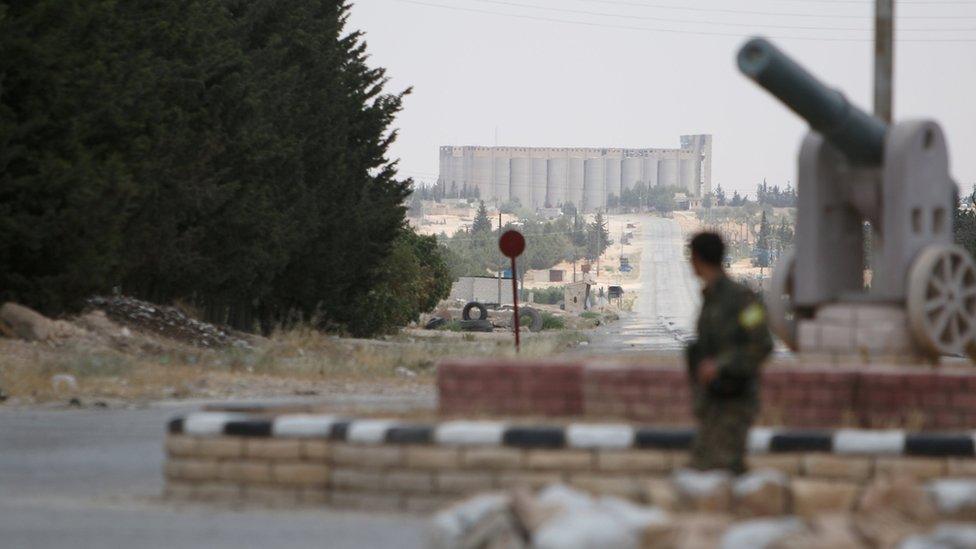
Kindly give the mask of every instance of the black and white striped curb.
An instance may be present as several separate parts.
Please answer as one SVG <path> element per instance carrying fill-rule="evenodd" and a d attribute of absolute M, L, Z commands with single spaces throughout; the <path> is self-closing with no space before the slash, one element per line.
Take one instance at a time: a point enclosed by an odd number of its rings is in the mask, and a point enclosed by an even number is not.
<path fill-rule="evenodd" d="M 466 446 L 502 446 L 523 448 L 628 449 L 688 450 L 695 435 L 695 430 L 610 424 L 529 425 L 492 421 L 448 421 L 436 424 L 410 423 L 389 419 L 353 419 L 330 415 L 292 414 L 270 417 L 233 412 L 200 412 L 170 420 L 169 433 L 199 436 L 220 436 L 314 438 L 361 444 L 424 444 Z M 843 455 L 862 455 L 953 456 L 976 457 L 976 433 L 910 433 L 900 430 L 786 430 L 758 427 L 749 431 L 748 450 L 753 454 L 803 452 L 822 452 Z"/>

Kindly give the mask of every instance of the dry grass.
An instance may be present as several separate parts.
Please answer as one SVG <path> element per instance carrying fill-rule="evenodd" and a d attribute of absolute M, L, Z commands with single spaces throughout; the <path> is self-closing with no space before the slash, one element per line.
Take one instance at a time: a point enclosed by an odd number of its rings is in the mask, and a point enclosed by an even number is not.
<path fill-rule="evenodd" d="M 342 339 L 305 328 L 280 332 L 248 349 L 232 348 L 221 350 L 200 349 L 140 334 L 121 344 L 117 338 L 79 337 L 52 343 L 32 343 L 0 338 L 0 388 L 15 402 L 27 403 L 64 400 L 70 398 L 140 401 L 168 398 L 268 396 L 323 393 L 368 384 L 370 389 L 428 387 L 433 385 L 437 362 L 443 358 L 478 356 L 512 356 L 511 337 L 480 337 L 469 334 L 403 335 L 383 340 Z M 580 336 L 574 332 L 557 332 L 549 334 L 534 334 L 523 342 L 522 357 L 550 356 L 578 341 Z M 59 374 L 71 375 L 77 382 L 77 388 L 52 385 L 52 377 Z"/>

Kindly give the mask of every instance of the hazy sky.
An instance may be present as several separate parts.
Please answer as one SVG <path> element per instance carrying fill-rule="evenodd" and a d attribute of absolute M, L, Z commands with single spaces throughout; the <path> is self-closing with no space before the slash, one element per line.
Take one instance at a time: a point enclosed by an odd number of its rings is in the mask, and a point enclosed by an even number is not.
<path fill-rule="evenodd" d="M 733 56 L 747 35 L 764 34 L 830 85 L 838 87 L 860 107 L 871 110 L 873 1 L 860 0 L 591 0 L 356 0 L 350 26 L 365 31 L 372 63 L 388 69 L 391 90 L 414 87 L 396 124 L 401 133 L 392 154 L 401 159 L 401 173 L 422 181 L 435 181 L 439 145 L 492 145 L 498 145 L 551 146 L 676 147 L 681 133 L 714 134 L 713 180 L 726 188 L 752 192 L 764 176 L 773 184 L 794 180 L 796 151 L 807 126 L 774 99 L 738 73 Z M 964 188 L 976 182 L 976 0 L 908 0 L 897 4 L 895 118 L 935 118 L 948 134 L 952 174 Z"/>

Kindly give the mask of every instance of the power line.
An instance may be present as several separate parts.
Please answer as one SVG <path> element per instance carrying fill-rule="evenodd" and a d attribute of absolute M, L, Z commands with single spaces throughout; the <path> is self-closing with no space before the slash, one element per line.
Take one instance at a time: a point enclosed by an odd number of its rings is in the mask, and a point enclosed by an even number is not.
<path fill-rule="evenodd" d="M 898 0 L 899 5 L 905 4 L 914 5 L 976 5 L 972 0 Z M 875 3 L 870 0 L 780 0 L 783 1 L 790 1 L 808 3 L 841 4 L 873 5 Z"/>
<path fill-rule="evenodd" d="M 508 13 L 476 8 L 446 5 L 419 0 L 393 0 L 397 2 L 457 11 L 491 15 L 530 20 L 559 23 L 600 28 L 604 28 L 687 35 L 710 36 L 721 36 L 739 38 L 745 38 L 743 34 L 739 33 L 710 31 L 699 31 L 644 27 L 562 19 L 548 17 Z M 770 35 L 770 38 L 782 40 L 793 40 L 827 42 L 871 42 L 872 38 L 811 37 Z M 976 38 L 970 39 L 964 39 L 950 38 L 946 39 L 928 38 L 910 38 L 906 39 L 899 39 L 898 42 L 912 42 L 949 43 L 976 42 Z"/>
<path fill-rule="evenodd" d="M 676 11 L 712 13 L 722 13 L 736 15 L 754 15 L 792 17 L 835 18 L 844 19 L 852 19 L 873 20 L 873 16 L 867 15 L 835 14 L 829 14 L 805 12 L 775 12 L 755 10 L 746 10 L 722 8 L 708 8 L 688 6 L 678 6 L 670 4 L 651 3 L 622 0 L 577 0 L 608 5 L 629 6 L 650 9 L 660 9 Z M 936 15 L 906 15 L 898 14 L 898 19 L 930 19 L 934 20 L 949 19 L 953 20 L 966 19 L 976 19 L 976 16 Z"/>
<path fill-rule="evenodd" d="M 472 0 L 476 2 L 564 13 L 624 19 L 652 21 L 675 23 L 686 23 L 748 28 L 765 28 L 799 30 L 857 31 L 862 32 L 873 32 L 873 27 L 849 27 L 771 24 L 726 22 L 638 15 L 602 12 L 564 8 L 555 8 L 521 3 L 503 0 Z M 935 32 L 950 31 L 976 31 L 976 26 L 966 28 L 899 28 L 898 32 L 922 32 L 931 31 Z"/>

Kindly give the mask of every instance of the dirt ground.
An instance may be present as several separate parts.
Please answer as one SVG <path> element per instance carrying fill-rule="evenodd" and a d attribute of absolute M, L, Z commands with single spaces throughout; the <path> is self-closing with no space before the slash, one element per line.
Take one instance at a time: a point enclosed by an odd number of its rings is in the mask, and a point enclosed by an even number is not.
<path fill-rule="evenodd" d="M 101 309 L 58 322 L 62 329 L 42 340 L 0 336 L 0 400 L 6 406 L 58 403 L 80 406 L 114 406 L 145 403 L 164 399 L 309 397 L 349 394 L 432 396 L 436 363 L 444 358 L 475 356 L 511 356 L 514 352 L 510 334 L 497 333 L 481 334 L 405 329 L 398 335 L 372 340 L 342 338 L 305 328 L 284 331 L 267 338 L 234 333 L 167 311 L 160 312 L 158 324 L 144 308 L 167 309 L 146 303 L 133 309 L 130 302 L 126 310 L 137 310 L 136 319 Z M 562 352 L 580 341 L 578 332 L 565 330 L 524 335 L 522 356 L 542 356 Z M 224 334 L 221 341 L 200 334 Z"/>

